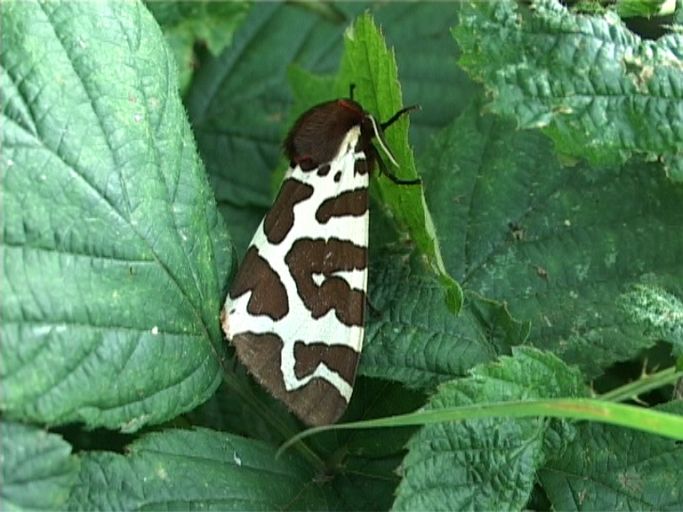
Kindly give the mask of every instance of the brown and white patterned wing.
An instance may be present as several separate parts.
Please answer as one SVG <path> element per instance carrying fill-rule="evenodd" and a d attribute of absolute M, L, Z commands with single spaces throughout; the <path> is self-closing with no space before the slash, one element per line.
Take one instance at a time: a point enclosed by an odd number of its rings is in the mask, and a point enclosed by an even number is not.
<path fill-rule="evenodd" d="M 365 301 L 367 284 L 368 206 L 368 165 L 365 153 L 356 149 L 361 128 L 355 126 L 346 135 L 335 158 L 328 164 L 304 171 L 298 164 L 289 170 L 277 198 L 256 233 L 233 283 L 224 307 L 223 330 L 236 349 L 238 357 L 256 379 L 306 423 L 314 425 L 333 423 L 342 415 L 350 399 L 363 340 Z"/>

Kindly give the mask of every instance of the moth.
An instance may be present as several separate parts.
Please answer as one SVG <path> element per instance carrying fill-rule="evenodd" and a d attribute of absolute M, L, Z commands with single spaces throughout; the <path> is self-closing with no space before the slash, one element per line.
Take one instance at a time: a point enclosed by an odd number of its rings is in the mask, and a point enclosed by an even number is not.
<path fill-rule="evenodd" d="M 256 380 L 308 425 L 333 424 L 343 414 L 350 400 L 363 341 L 367 284 L 369 218 L 368 213 L 368 187 L 370 174 L 378 164 L 381 171 L 398 184 L 416 184 L 419 180 L 400 180 L 388 171 L 373 143 L 375 139 L 390 160 L 397 165 L 384 140 L 383 131 L 414 107 L 403 108 L 386 122 L 380 123 L 350 97 L 321 103 L 304 112 L 293 125 L 282 146 L 290 164 L 277 197 L 258 228 L 234 279 L 222 312 L 222 327 L 228 339 L 235 347 L 237 356 Z"/>

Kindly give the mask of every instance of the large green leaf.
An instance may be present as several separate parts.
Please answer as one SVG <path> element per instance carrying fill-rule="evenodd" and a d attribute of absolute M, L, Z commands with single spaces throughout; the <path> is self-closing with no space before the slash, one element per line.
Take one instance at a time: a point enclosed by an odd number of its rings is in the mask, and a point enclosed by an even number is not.
<path fill-rule="evenodd" d="M 147 10 L 136 2 L 60 3 L 9 2 L 3 5 L 2 30 L 3 293 L 2 308 L 2 408 L 11 416 L 51 423 L 76 421 L 128 430 L 167 419 L 196 406 L 212 394 L 220 380 L 219 359 L 223 349 L 218 317 L 230 261 L 230 243 L 208 186 L 177 91 L 173 57 L 167 51 L 160 30 Z"/>
<path fill-rule="evenodd" d="M 11 422 L 0 422 L 1 467 L 2 483 L 0 490 L 0 500 L 4 510 L 58 510 L 63 509 L 71 490 L 77 479 L 79 468 L 79 460 L 71 454 L 71 446 L 58 436 L 33 427 Z"/>
<path fill-rule="evenodd" d="M 493 360 L 499 355 L 509 353 L 512 345 L 523 343 L 528 333 L 528 326 L 514 321 L 503 305 L 474 296 L 468 296 L 460 316 L 453 315 L 444 302 L 441 286 L 437 278 L 428 271 L 422 259 L 416 255 L 394 254 L 388 251 L 381 251 L 371 258 L 370 289 L 368 317 L 365 345 L 361 359 L 360 372 L 365 375 L 397 380 L 412 388 L 432 388 L 438 384 L 464 374 L 475 365 Z"/>
<path fill-rule="evenodd" d="M 495 112 L 514 117 L 521 128 L 543 127 L 560 151 L 596 162 L 618 164 L 635 153 L 664 160 L 668 172 L 678 181 L 683 180 L 683 34 L 677 33 L 666 35 L 655 41 L 643 40 L 629 30 L 613 11 L 591 16 L 573 14 L 557 0 L 536 0 L 528 10 L 513 0 L 503 0 L 494 2 L 471 2 L 462 9 L 460 23 L 453 32 L 463 52 L 460 63 L 471 75 L 484 82 L 492 97 L 490 107 Z"/>
<path fill-rule="evenodd" d="M 316 510 L 326 508 L 325 497 L 313 480 L 314 475 L 308 467 L 291 453 L 276 460 L 274 448 L 258 441 L 203 429 L 173 430 L 147 435 L 129 446 L 127 455 L 104 452 L 91 452 L 83 455 L 80 474 L 69 501 L 69 508 L 81 510 L 211 509 L 220 510 Z"/>
<path fill-rule="evenodd" d="M 539 479 L 554 510 L 683 510 L 683 445 L 674 441 L 631 430 L 625 430 L 601 424 L 589 423 L 577 426 L 577 436 L 562 455 L 549 461 L 539 472 Z M 683 413 L 683 402 L 669 404 L 664 408 L 670 412 Z"/>
<path fill-rule="evenodd" d="M 528 501 L 535 479 L 536 470 L 543 462 L 547 443 L 546 436 L 553 436 L 552 422 L 542 418 L 518 419 L 493 418 L 452 423 L 439 423 L 426 425 L 408 442 L 409 452 L 403 463 L 404 476 L 398 489 L 394 510 L 517 510 L 523 508 Z M 495 402 L 541 398 L 581 396 L 585 394 L 580 374 L 567 366 L 551 354 L 528 348 L 517 348 L 513 357 L 503 357 L 500 362 L 476 367 L 470 377 L 443 384 L 426 407 L 433 409 L 466 405 L 484 402 Z"/>
<path fill-rule="evenodd" d="M 507 303 L 513 317 L 533 322 L 530 341 L 595 375 L 614 362 L 628 359 L 655 342 L 657 336 L 645 335 L 617 298 L 637 282 L 663 286 L 671 293 L 681 294 L 683 279 L 683 237 L 671 236 L 683 228 L 683 190 L 669 183 L 655 165 L 636 162 L 627 167 L 597 170 L 584 166 L 562 167 L 546 137 L 532 131 L 516 132 L 512 124 L 489 116 L 481 117 L 475 104 L 437 139 L 423 167 L 427 197 L 441 240 L 446 267 L 466 288 Z"/>

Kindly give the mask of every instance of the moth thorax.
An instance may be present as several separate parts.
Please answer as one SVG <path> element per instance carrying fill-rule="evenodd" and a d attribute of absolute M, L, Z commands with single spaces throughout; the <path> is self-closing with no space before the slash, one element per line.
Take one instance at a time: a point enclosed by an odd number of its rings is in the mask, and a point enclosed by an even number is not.
<path fill-rule="evenodd" d="M 345 154 L 351 151 L 353 151 L 357 144 L 359 138 L 361 134 L 361 125 L 355 125 L 348 131 L 342 140 L 336 155 L 335 154 L 334 160 L 338 160 Z"/>

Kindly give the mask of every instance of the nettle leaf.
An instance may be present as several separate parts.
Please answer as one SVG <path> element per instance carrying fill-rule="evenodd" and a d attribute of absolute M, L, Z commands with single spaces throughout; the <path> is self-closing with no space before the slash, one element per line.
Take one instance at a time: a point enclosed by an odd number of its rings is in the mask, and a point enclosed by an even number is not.
<path fill-rule="evenodd" d="M 371 258 L 370 271 L 368 321 L 360 372 L 365 375 L 400 381 L 410 388 L 427 389 L 463 374 L 475 365 L 493 360 L 501 354 L 509 353 L 512 345 L 522 343 L 528 333 L 528 326 L 512 319 L 505 309 L 504 305 L 469 295 L 459 316 L 453 315 L 444 302 L 441 284 L 435 276 L 425 268 L 423 260 L 415 255 L 393 254 L 388 251 L 381 251 Z"/>
<path fill-rule="evenodd" d="M 683 465 L 683 445 L 672 440 L 658 437 L 632 430 L 621 429 L 597 423 L 585 423 L 576 426 L 577 437 L 560 456 L 548 462 L 539 472 L 539 479 L 554 510 L 681 510 L 683 506 L 683 474 L 680 469 Z M 683 401 L 669 403 L 661 409 L 674 413 L 683 413 Z"/>
<path fill-rule="evenodd" d="M 77 480 L 79 468 L 79 460 L 71 454 L 71 446 L 58 436 L 37 428 L 11 422 L 3 421 L 0 425 L 0 445 L 2 449 L 1 467 L 2 483 L 0 490 L 0 498 L 4 510 L 58 510 L 63 509 L 73 486 Z"/>
<path fill-rule="evenodd" d="M 172 430 L 146 435 L 128 447 L 127 455 L 104 452 L 91 452 L 83 454 L 80 475 L 69 501 L 69 508 L 83 510 L 206 509 L 229 510 L 314 510 L 326 508 L 325 499 L 318 486 L 312 480 L 314 476 L 308 466 L 290 453 L 275 460 L 275 448 L 260 442 L 229 434 L 202 429 L 188 430 Z"/>
<path fill-rule="evenodd" d="M 437 423 L 424 426 L 408 443 L 409 452 L 403 463 L 403 479 L 399 486 L 393 508 L 397 510 L 511 510 L 523 508 L 528 501 L 535 479 L 536 469 L 542 465 L 545 455 L 546 435 L 553 435 L 554 422 L 541 418 L 517 419 L 492 418 L 454 423 Z M 452 381 L 442 385 L 427 406 L 427 410 L 480 403 L 543 398 L 585 396 L 586 392 L 579 372 L 568 367 L 553 355 L 527 347 L 513 349 L 513 357 L 502 357 L 499 362 L 483 365 L 473 369 L 470 377 Z"/>
<path fill-rule="evenodd" d="M 423 165 L 426 194 L 441 240 L 446 267 L 469 290 L 506 302 L 513 317 L 532 321 L 531 343 L 582 367 L 589 375 L 598 375 L 606 366 L 632 357 L 658 340 L 654 332 L 645 335 L 616 298 L 639 282 L 662 287 L 679 296 L 683 291 L 683 261 L 677 256 L 683 252 L 683 238 L 671 235 L 683 228 L 683 190 L 672 186 L 654 165 L 635 162 L 627 167 L 596 170 L 578 165 L 573 168 L 562 167 L 545 136 L 530 131 L 516 132 L 512 123 L 479 114 L 476 105 L 454 122 L 436 141 Z"/>
<path fill-rule="evenodd" d="M 634 320 L 644 326 L 648 335 L 670 342 L 674 348 L 673 353 L 677 356 L 683 355 L 683 303 L 679 297 L 669 293 L 663 288 L 644 285 L 638 285 L 621 297 L 621 303 L 626 311 Z"/>
<path fill-rule="evenodd" d="M 230 241 L 219 216 L 178 97 L 173 59 L 151 14 L 139 3 L 48 3 L 15 2 L 4 6 L 2 20 L 2 75 L 3 249 L 2 352 L 0 367 L 3 382 L 2 407 L 10 416 L 50 423 L 81 421 L 87 425 L 134 430 L 145 424 L 163 421 L 198 405 L 212 394 L 222 378 L 218 361 L 223 350 L 218 315 L 230 266 Z"/>
<path fill-rule="evenodd" d="M 530 10 L 521 8 L 512 0 L 495 2 L 474 2 L 462 7 L 460 23 L 453 32 L 463 52 L 460 63 L 471 75 L 484 82 L 491 94 L 490 107 L 494 112 L 513 117 L 521 128 L 542 128 L 554 141 L 559 151 L 600 164 L 617 164 L 636 153 L 664 160 L 667 172 L 679 182 L 683 179 L 683 33 L 671 33 L 655 41 L 643 40 L 627 28 L 615 13 L 608 11 L 603 15 L 574 15 L 557 0 L 535 0 Z"/>
<path fill-rule="evenodd" d="M 161 1 L 146 1 L 146 5 L 162 28 L 167 42 L 175 57 L 178 68 L 178 79 L 180 90 L 184 92 L 188 87 L 197 64 L 197 57 L 194 51 L 194 44 L 203 43 L 213 55 L 218 55 L 231 43 L 234 31 L 244 19 L 250 5 L 245 1 L 217 2 L 205 0 L 196 0 L 189 2 Z"/>

